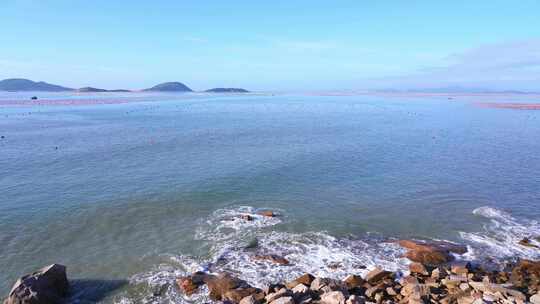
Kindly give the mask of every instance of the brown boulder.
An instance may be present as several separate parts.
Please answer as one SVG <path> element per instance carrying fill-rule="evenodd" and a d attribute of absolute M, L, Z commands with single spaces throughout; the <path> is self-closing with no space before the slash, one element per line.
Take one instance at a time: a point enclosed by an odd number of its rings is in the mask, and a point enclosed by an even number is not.
<path fill-rule="evenodd" d="M 239 303 L 243 298 L 254 295 L 262 292 L 260 291 L 262 290 L 252 287 L 249 287 L 245 288 L 239 288 L 230 290 L 225 292 L 223 295 L 222 299 L 226 301 L 229 301 L 233 303 Z M 258 298 L 255 295 L 254 298 Z"/>
<path fill-rule="evenodd" d="M 414 263 L 409 264 L 409 269 L 411 273 L 412 274 L 429 275 L 429 273 L 425 266 L 423 264 L 416 262 L 412 262 Z"/>
<path fill-rule="evenodd" d="M 255 260 L 264 260 L 269 261 L 276 264 L 283 265 L 289 265 L 289 261 L 285 258 L 281 256 L 273 254 L 269 254 L 267 255 L 257 255 L 252 258 Z"/>
<path fill-rule="evenodd" d="M 533 290 L 538 290 L 540 286 L 540 261 L 521 260 L 512 270 L 510 278 L 511 283 L 515 286 L 519 288 L 527 288 Z"/>
<path fill-rule="evenodd" d="M 37 271 L 31 274 L 21 277 L 12 288 L 4 304 L 50 304 L 62 303 L 63 299 L 68 294 L 69 284 L 67 278 L 65 266 L 57 264 L 52 264 Z"/>
<path fill-rule="evenodd" d="M 365 282 L 365 280 L 361 277 L 357 275 L 349 275 L 344 281 L 344 282 L 349 290 L 356 288 L 362 287 L 362 286 Z"/>
<path fill-rule="evenodd" d="M 217 301 L 222 300 L 226 292 L 234 289 L 241 288 L 247 288 L 252 287 L 244 281 L 235 277 L 234 277 L 227 273 L 222 273 L 217 276 L 210 276 L 204 281 L 207 285 L 209 290 L 209 294 L 210 298 Z"/>
<path fill-rule="evenodd" d="M 388 271 L 386 271 L 379 267 L 377 267 L 371 271 L 367 274 L 365 279 L 368 283 L 373 284 L 378 282 L 386 278 L 388 278 L 393 277 L 393 273 Z"/>
<path fill-rule="evenodd" d="M 307 273 L 299 277 L 294 280 L 287 283 L 285 285 L 288 289 L 292 289 L 296 286 L 300 284 L 307 285 L 305 286 L 310 286 L 314 278 L 311 274 Z"/>
<path fill-rule="evenodd" d="M 177 279 L 177 284 L 181 291 L 185 294 L 189 296 L 196 292 L 199 286 L 193 281 L 192 277 L 184 277 Z"/>
<path fill-rule="evenodd" d="M 434 266 L 444 264 L 453 260 L 451 253 L 462 254 L 466 252 L 467 250 L 465 246 L 455 244 L 447 242 L 441 242 L 437 241 L 427 242 L 408 240 L 401 240 L 398 242 L 401 247 L 408 249 L 408 252 L 404 255 L 412 261 L 424 264 L 425 265 L 430 265 Z"/>

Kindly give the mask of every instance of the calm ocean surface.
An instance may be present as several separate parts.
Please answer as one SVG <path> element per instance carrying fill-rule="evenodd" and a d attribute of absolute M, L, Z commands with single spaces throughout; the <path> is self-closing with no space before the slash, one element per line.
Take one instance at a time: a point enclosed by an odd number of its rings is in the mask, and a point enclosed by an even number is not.
<path fill-rule="evenodd" d="M 476 98 L 353 96 L 303 96 L 299 95 L 253 96 L 188 95 L 184 98 L 161 95 L 147 97 L 149 101 L 103 105 L 53 106 L 0 106 L 0 175 L 0 297 L 5 296 L 18 276 L 53 262 L 65 264 L 76 289 L 72 300 L 125 303 L 205 301 L 204 296 L 184 300 L 173 285 L 176 276 L 203 268 L 234 271 L 257 286 L 306 271 L 337 277 L 354 271 L 359 264 L 400 269 L 405 264 L 396 245 L 378 241 L 396 238 L 430 238 L 445 239 L 467 244 L 473 257 L 502 259 L 513 255 L 540 258 L 538 253 L 515 244 L 521 237 L 540 236 L 540 111 L 483 108 L 472 105 Z M 278 253 L 290 259 L 294 266 L 282 269 L 249 260 L 254 252 Z M 252 223 L 230 218 L 266 208 L 278 211 L 282 216 L 268 220 L 258 216 Z M 25 98 L 29 96 L 0 93 L 0 98 Z M 326 266 L 335 262 L 343 264 L 341 271 Z"/>

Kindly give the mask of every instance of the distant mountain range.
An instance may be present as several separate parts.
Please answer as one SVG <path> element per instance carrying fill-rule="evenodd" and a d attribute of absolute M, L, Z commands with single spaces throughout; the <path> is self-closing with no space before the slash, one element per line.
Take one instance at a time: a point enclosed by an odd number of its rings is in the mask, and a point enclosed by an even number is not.
<path fill-rule="evenodd" d="M 6 79 L 0 81 L 0 91 L 22 92 L 26 91 L 47 92 L 66 92 L 73 91 L 71 92 L 90 93 L 113 92 L 131 92 L 133 91 L 121 89 L 110 90 L 91 87 L 85 87 L 78 89 L 69 88 L 44 82 L 37 82 L 26 79 Z M 186 92 L 193 92 L 193 90 L 181 82 L 166 82 L 147 89 L 141 90 L 147 92 L 175 92 L 179 93 Z M 215 88 L 204 91 L 204 92 L 215 93 L 248 93 L 249 91 L 239 88 Z"/>

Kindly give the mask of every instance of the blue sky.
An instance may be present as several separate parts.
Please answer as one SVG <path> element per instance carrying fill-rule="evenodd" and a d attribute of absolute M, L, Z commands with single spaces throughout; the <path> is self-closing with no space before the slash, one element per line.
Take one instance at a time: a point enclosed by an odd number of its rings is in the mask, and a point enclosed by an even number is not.
<path fill-rule="evenodd" d="M 89 86 L 138 89 L 166 81 L 181 81 L 196 89 L 224 86 L 234 86 L 257 90 L 355 90 L 375 88 L 403 88 L 436 87 L 454 85 L 500 89 L 540 90 L 540 1 L 482 1 L 359 1 L 190 1 L 158 0 L 154 1 L 56 0 L 1 0 L 0 5 L 0 78 L 22 77 L 76 87 Z"/>

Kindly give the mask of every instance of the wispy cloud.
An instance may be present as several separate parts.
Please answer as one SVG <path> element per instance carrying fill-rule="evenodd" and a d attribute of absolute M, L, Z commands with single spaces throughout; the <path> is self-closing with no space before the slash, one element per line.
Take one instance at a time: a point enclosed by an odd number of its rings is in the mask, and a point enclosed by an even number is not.
<path fill-rule="evenodd" d="M 371 84 L 377 86 L 414 87 L 430 87 L 451 85 L 468 86 L 484 86 L 489 88 L 510 89 L 540 90 L 540 38 L 527 40 L 485 45 L 459 53 L 452 54 L 443 59 L 444 65 L 427 67 L 405 76 L 397 77 L 388 77 L 372 81 Z"/>

